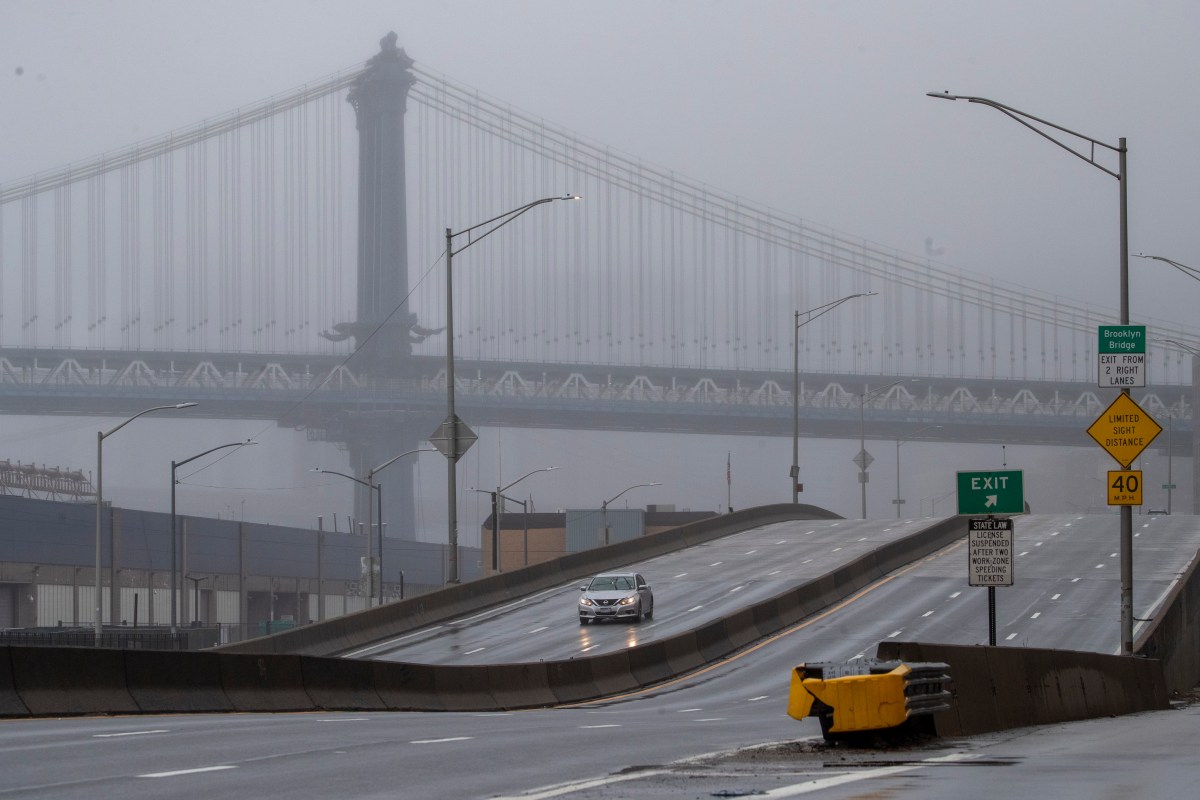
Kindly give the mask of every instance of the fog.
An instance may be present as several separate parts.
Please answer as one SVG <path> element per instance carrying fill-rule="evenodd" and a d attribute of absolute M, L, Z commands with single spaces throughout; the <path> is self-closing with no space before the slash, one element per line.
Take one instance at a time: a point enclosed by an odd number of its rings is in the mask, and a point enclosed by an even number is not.
<path fill-rule="evenodd" d="M 1111 309 L 1118 304 L 1118 182 L 986 107 L 929 99 L 931 89 L 988 97 L 1108 143 L 1129 141 L 1130 252 L 1162 255 L 1200 268 L 1199 110 L 1187 89 L 1200 71 L 1200 6 L 1192 2 L 654 2 L 271 2 L 82 2 L 3 0 L 0 4 L 0 185 L 220 115 L 366 60 L 389 29 L 418 64 L 639 159 L 812 222 L 978 274 Z M 679 508 L 719 510 L 789 500 L 787 439 L 499 430 L 476 427 L 481 439 L 460 465 L 462 542 L 470 543 L 487 512 L 485 496 L 471 493 L 545 465 L 563 468 L 525 481 L 514 493 L 542 510 L 596 506 L 634 482 L 664 485 L 623 495 L 619 504 L 673 503 Z M 348 483 L 309 469 L 345 469 L 346 453 L 270 424 L 145 420 L 105 445 L 105 496 L 118 504 L 164 509 L 169 493 L 169 463 L 222 442 L 254 437 L 260 444 L 186 478 L 182 511 L 299 525 L 350 512 Z M 1038 472 L 1030 500 L 1048 510 L 1098 510 L 1108 458 L 1099 449 L 909 443 L 900 448 L 906 516 L 931 511 L 932 500 L 953 490 L 953 470 L 1012 466 Z M 109 420 L 0 416 L 0 459 L 94 470 L 95 432 Z M 857 441 L 814 440 L 801 443 L 804 499 L 852 517 L 858 515 Z M 1151 315 L 1190 326 L 1200 286 L 1158 261 L 1131 260 L 1132 320 Z M 417 527 L 429 537 L 444 520 L 445 462 L 432 453 L 419 457 Z M 896 444 L 871 441 L 870 516 L 894 516 Z M 1149 488 L 1165 483 L 1166 458 L 1154 451 L 1143 458 Z M 1175 458 L 1173 483 L 1190 486 L 1190 462 Z M 1165 504 L 1155 488 L 1146 507 Z"/>

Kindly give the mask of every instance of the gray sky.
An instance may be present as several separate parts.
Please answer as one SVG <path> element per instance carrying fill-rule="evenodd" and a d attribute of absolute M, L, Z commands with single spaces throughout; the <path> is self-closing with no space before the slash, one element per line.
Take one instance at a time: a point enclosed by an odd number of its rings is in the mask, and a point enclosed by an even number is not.
<path fill-rule="evenodd" d="M 597 141 L 801 218 L 910 253 L 923 254 L 929 237 L 947 265 L 1108 307 L 1118 305 L 1118 182 L 985 107 L 928 99 L 925 91 L 942 90 L 989 97 L 1105 141 L 1129 140 L 1130 250 L 1167 256 L 1200 268 L 1199 111 L 1192 88 L 1200 72 L 1200 4 L 1187 0 L 1131 3 L 1105 0 L 986 2 L 667 2 L 663 0 L 476 2 L 168 0 L 0 0 L 0 184 L 195 123 L 364 61 L 389 29 L 418 63 Z M 1133 259 L 1131 301 L 1134 320 L 1145 314 L 1192 325 L 1199 286 L 1160 263 Z M 88 468 L 94 440 L 78 430 L 51 455 L 25 422 L 0 417 L 0 455 Z M 633 500 L 714 508 L 724 500 L 724 445 L 704 494 L 647 497 Z M 735 463 L 760 461 L 764 447 L 784 466 L 788 443 L 736 441 Z M 561 480 L 561 503 L 587 504 L 586 481 L 539 475 L 548 487 Z M 764 473 L 780 491 L 735 500 L 734 506 L 781 499 L 786 485 L 772 468 Z M 844 513 L 852 513 L 856 486 L 849 485 Z M 436 461 L 424 479 L 439 481 Z"/>

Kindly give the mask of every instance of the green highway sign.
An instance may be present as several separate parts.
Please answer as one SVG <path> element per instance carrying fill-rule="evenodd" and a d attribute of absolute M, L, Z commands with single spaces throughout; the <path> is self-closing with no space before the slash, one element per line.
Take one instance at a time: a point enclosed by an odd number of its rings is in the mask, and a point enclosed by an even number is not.
<path fill-rule="evenodd" d="M 1102 388 L 1146 387 L 1146 325 L 1099 325 L 1098 330 L 1098 386 Z"/>
<path fill-rule="evenodd" d="M 957 488 L 958 514 L 963 515 L 1019 514 L 1024 512 L 1023 477 L 1023 470 L 1002 470 L 996 471 L 957 472 Z"/>

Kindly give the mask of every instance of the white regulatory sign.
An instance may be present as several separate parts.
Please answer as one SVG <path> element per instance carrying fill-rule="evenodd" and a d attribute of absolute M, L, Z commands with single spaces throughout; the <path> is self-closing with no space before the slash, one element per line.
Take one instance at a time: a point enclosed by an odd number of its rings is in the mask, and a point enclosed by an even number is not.
<path fill-rule="evenodd" d="M 969 586 L 1012 586 L 1014 582 L 1013 555 L 1014 528 L 1012 518 L 969 518 L 968 561 Z"/>

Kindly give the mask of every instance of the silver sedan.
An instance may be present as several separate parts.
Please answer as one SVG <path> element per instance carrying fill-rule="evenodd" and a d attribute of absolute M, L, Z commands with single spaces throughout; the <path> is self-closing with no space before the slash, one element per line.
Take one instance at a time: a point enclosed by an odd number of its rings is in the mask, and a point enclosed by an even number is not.
<path fill-rule="evenodd" d="M 641 574 L 632 572 L 606 573 L 594 576 L 587 585 L 581 587 L 581 594 L 577 606 L 580 625 L 585 625 L 589 622 L 610 619 L 633 619 L 639 622 L 654 615 L 654 600 L 652 590 Z"/>

